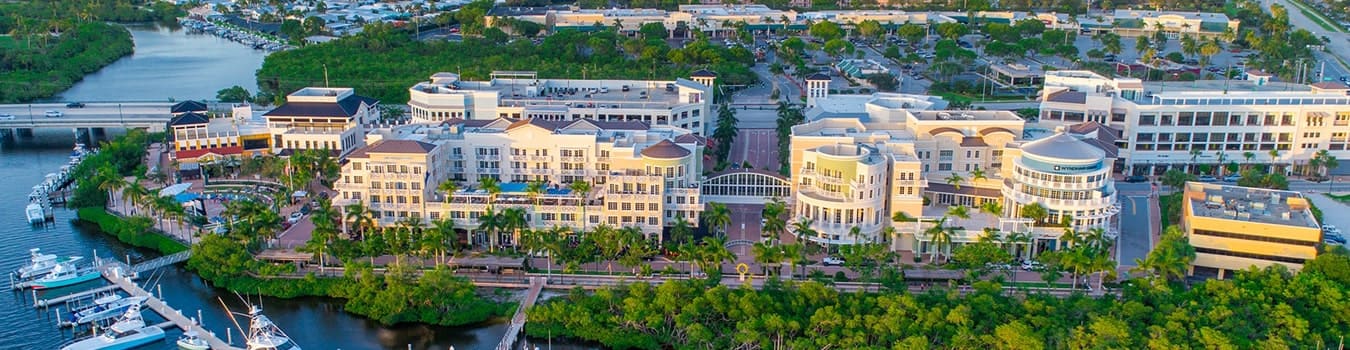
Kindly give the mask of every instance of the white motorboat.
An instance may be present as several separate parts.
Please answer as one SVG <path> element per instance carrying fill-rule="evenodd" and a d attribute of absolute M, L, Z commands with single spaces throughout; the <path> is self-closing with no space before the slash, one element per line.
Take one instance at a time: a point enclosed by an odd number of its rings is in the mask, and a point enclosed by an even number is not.
<path fill-rule="evenodd" d="M 251 306 L 249 315 L 251 318 L 248 336 L 246 340 L 247 350 L 300 350 L 281 329 L 271 322 L 269 318 L 261 313 L 261 307 Z"/>
<path fill-rule="evenodd" d="M 204 339 L 200 338 L 195 331 L 187 331 L 178 339 L 176 343 L 179 349 L 188 350 L 205 350 L 209 349 L 209 345 Z"/>
<path fill-rule="evenodd" d="M 112 295 L 116 298 L 107 297 L 108 299 L 101 298 L 95 301 L 95 305 L 75 312 L 71 316 L 69 322 L 75 324 L 83 324 L 110 318 L 123 314 L 127 310 L 134 306 L 138 307 L 146 302 L 147 297 L 135 297 L 121 298 L 120 296 Z"/>
<path fill-rule="evenodd" d="M 73 263 L 82 259 L 82 257 L 76 256 L 65 258 L 61 258 L 53 254 L 40 254 L 40 248 L 32 248 L 30 251 L 30 260 L 29 264 L 19 268 L 16 272 L 18 278 L 23 279 L 35 278 L 43 276 L 51 272 L 57 266 L 62 263 Z"/>
<path fill-rule="evenodd" d="M 249 314 L 244 314 L 228 311 L 228 306 L 225 307 L 232 321 L 236 326 L 241 328 L 235 319 L 235 315 L 248 317 L 250 321 L 245 340 L 246 350 L 302 350 L 281 329 L 271 322 L 269 318 L 262 314 L 262 309 L 258 306 L 246 303 L 249 308 Z M 225 306 L 222 299 L 221 304 Z"/>
<path fill-rule="evenodd" d="M 46 221 L 46 211 L 44 207 L 40 204 L 36 203 L 31 203 L 26 206 L 25 211 L 26 216 L 30 224 L 35 224 L 42 223 Z"/>
<path fill-rule="evenodd" d="M 130 349 L 151 343 L 164 338 L 165 334 L 161 328 L 153 326 L 147 326 L 142 318 L 139 304 L 135 304 L 127 310 L 125 314 L 103 334 L 90 337 L 63 347 L 62 350 L 121 350 Z"/>

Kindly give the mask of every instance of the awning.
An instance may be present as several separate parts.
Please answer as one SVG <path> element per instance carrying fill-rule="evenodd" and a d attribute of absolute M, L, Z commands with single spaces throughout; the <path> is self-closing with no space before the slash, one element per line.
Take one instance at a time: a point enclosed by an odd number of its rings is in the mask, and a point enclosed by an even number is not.
<path fill-rule="evenodd" d="M 180 183 L 162 188 L 159 192 L 159 196 L 163 197 L 168 196 L 176 196 L 179 194 L 184 192 L 191 187 L 192 183 Z"/>

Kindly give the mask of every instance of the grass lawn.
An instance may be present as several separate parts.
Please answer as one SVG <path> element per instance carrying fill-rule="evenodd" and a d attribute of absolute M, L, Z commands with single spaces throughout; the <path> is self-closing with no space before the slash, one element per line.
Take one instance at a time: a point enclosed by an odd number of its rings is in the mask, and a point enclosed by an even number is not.
<path fill-rule="evenodd" d="M 1179 223 L 1173 221 L 1180 219 L 1181 202 L 1182 192 L 1177 192 L 1171 194 L 1159 196 L 1159 202 L 1162 228 Z"/>
<path fill-rule="evenodd" d="M 963 94 L 948 92 L 941 93 L 935 94 L 950 102 L 964 101 L 970 103 L 993 102 L 1010 102 L 1031 101 L 1023 97 L 984 97 L 982 100 L 980 96 L 972 96 Z"/>
<path fill-rule="evenodd" d="M 1324 193 L 1324 195 L 1340 202 L 1350 204 L 1350 194 L 1342 195 L 1337 195 L 1329 193 Z"/>
<path fill-rule="evenodd" d="M 1344 32 L 1341 28 L 1332 21 L 1310 8 L 1300 0 L 1291 0 L 1292 4 L 1299 9 L 1300 12 L 1325 30 L 1336 32 Z"/>

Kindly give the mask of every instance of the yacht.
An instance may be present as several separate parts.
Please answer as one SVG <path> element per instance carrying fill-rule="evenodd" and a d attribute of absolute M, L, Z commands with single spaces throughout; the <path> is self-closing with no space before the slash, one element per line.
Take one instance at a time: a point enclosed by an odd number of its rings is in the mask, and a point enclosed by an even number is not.
<path fill-rule="evenodd" d="M 60 263 L 51 270 L 50 274 L 26 284 L 34 289 L 46 289 L 63 287 L 90 281 L 97 279 L 101 276 L 98 270 L 91 267 L 82 269 L 78 268 L 72 263 Z"/>
<path fill-rule="evenodd" d="M 93 306 L 73 312 L 69 320 L 70 323 L 77 324 L 83 324 L 110 318 L 123 314 L 127 310 L 134 306 L 138 307 L 146 302 L 147 298 L 139 296 L 123 298 L 116 295 L 111 296 L 98 299 Z"/>
<path fill-rule="evenodd" d="M 176 343 L 179 349 L 186 350 L 205 350 L 209 349 L 209 344 L 203 339 L 199 337 L 196 331 L 187 331 L 178 339 Z"/>
<path fill-rule="evenodd" d="M 53 254 L 40 254 L 40 248 L 32 248 L 30 251 L 30 260 L 28 264 L 18 269 L 16 272 L 17 277 L 21 279 L 37 278 L 45 275 L 49 273 L 58 265 L 62 263 L 73 263 L 82 259 L 82 257 L 76 256 L 65 258 L 61 258 Z"/>
<path fill-rule="evenodd" d="M 127 310 L 119 320 L 108 328 L 105 333 L 88 338 L 63 347 L 62 350 L 119 350 L 130 349 L 155 342 L 165 337 L 164 331 L 159 327 L 147 326 L 142 318 L 140 304 L 135 304 Z"/>

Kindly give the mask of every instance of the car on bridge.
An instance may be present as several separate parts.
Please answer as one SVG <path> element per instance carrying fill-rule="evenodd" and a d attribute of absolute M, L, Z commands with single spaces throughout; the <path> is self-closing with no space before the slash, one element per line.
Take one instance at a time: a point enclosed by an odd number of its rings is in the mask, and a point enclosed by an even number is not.
<path fill-rule="evenodd" d="M 49 110 L 45 112 L 44 116 L 49 118 L 53 118 L 62 117 L 63 113 L 60 111 L 53 110 Z"/>
<path fill-rule="evenodd" d="M 84 108 L 85 104 L 81 102 L 71 102 L 66 105 L 67 108 Z"/>
<path fill-rule="evenodd" d="M 0 114 L 0 120 L 14 120 L 17 118 L 13 115 L 5 114 Z"/>

